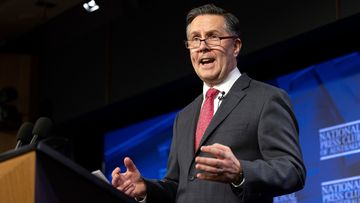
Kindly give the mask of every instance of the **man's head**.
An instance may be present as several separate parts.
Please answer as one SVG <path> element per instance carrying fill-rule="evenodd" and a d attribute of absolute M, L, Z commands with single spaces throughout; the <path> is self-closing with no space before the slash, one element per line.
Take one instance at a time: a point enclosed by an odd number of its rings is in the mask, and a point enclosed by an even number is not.
<path fill-rule="evenodd" d="M 239 21 L 235 16 L 222 9 L 211 4 L 208 4 L 191 10 L 187 16 L 187 27 L 186 32 L 187 36 L 187 40 L 186 44 L 190 51 L 190 57 L 195 71 L 200 78 L 202 80 L 209 85 L 212 86 L 216 85 L 222 82 L 226 77 L 235 67 L 237 62 L 236 60 L 241 48 L 241 41 L 239 37 Z"/>

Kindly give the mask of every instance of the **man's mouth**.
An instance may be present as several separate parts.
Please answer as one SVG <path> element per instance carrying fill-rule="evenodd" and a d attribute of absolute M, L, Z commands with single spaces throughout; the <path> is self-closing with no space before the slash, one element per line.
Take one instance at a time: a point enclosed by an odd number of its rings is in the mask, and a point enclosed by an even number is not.
<path fill-rule="evenodd" d="M 212 63 L 216 60 L 213 58 L 202 58 L 201 60 L 200 58 L 200 62 L 199 60 L 200 64 L 204 65 L 207 64 Z"/>

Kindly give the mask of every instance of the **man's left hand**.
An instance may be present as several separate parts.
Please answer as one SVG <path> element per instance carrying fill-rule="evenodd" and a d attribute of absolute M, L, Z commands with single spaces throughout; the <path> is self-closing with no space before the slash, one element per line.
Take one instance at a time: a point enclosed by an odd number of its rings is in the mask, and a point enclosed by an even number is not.
<path fill-rule="evenodd" d="M 198 156 L 195 160 L 196 164 L 196 169 L 203 172 L 196 174 L 198 179 L 214 181 L 229 183 L 239 182 L 242 173 L 242 169 L 239 160 L 235 156 L 230 148 L 227 146 L 216 143 L 216 144 L 201 147 L 201 151 L 210 154 L 215 158 L 203 157 Z"/>

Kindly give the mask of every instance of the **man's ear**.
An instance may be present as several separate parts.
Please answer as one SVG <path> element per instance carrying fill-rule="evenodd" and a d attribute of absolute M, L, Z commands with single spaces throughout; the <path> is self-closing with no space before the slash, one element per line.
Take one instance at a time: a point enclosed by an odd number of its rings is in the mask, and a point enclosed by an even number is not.
<path fill-rule="evenodd" d="M 238 39 L 235 39 L 234 48 L 234 55 L 236 58 L 239 54 L 241 50 L 242 46 L 242 42 L 240 38 L 236 38 Z"/>

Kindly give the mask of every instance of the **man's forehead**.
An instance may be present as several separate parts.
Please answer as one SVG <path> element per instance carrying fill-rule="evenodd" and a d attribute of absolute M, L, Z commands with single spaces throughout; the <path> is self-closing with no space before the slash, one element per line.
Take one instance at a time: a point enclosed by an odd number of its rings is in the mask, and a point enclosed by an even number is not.
<path fill-rule="evenodd" d="M 189 34 L 206 32 L 210 32 L 221 31 L 225 29 L 225 22 L 223 17 L 219 15 L 199 15 L 189 24 L 188 29 Z"/>
<path fill-rule="evenodd" d="M 223 16 L 219 15 L 214 15 L 207 14 L 203 15 L 200 15 L 194 18 L 194 20 L 189 24 L 192 25 L 201 25 L 218 24 L 216 23 L 224 24 L 225 21 Z"/>

